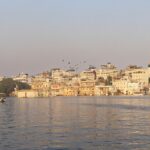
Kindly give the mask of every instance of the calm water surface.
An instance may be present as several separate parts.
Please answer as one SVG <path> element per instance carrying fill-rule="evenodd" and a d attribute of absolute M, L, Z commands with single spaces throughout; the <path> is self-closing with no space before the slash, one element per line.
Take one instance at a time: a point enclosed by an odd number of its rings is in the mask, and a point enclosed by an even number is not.
<path fill-rule="evenodd" d="M 53 98 L 33 99 L 26 99 L 8 98 L 5 104 L 0 104 L 0 150 L 85 150 L 132 150 L 150 150 L 150 97 L 139 97 L 135 98 L 131 97 L 51 97 Z"/>

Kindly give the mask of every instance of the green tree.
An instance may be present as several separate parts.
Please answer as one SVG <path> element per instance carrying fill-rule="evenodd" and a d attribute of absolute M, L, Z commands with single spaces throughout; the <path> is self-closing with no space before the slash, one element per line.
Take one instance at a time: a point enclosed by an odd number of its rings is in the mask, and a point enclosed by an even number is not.
<path fill-rule="evenodd" d="M 31 88 L 30 85 L 26 84 L 28 83 L 24 83 L 16 81 L 15 82 L 15 83 L 17 86 L 19 90 L 26 89 L 30 89 Z"/>
<path fill-rule="evenodd" d="M 108 76 L 106 80 L 106 83 L 104 84 L 108 85 L 112 85 L 112 77 L 110 76 Z"/>
<path fill-rule="evenodd" d="M 0 83 L 0 93 L 5 93 L 6 95 L 7 96 L 8 96 L 14 91 L 15 87 L 18 87 L 19 90 L 24 89 L 30 89 L 30 86 L 28 84 L 19 82 L 17 81 L 15 81 L 11 78 L 7 78 L 3 79 Z"/>

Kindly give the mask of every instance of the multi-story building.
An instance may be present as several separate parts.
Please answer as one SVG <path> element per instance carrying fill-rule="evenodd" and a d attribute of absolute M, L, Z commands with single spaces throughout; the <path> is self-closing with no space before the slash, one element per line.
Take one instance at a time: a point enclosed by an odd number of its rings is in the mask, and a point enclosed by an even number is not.
<path fill-rule="evenodd" d="M 144 84 L 146 87 L 149 83 L 149 79 L 150 75 L 149 73 L 149 69 L 135 66 L 128 66 L 128 67 L 125 71 L 125 75 L 130 77 L 130 79 L 134 82 L 136 82 Z"/>
<path fill-rule="evenodd" d="M 123 79 L 114 80 L 112 83 L 113 83 L 113 86 L 116 91 L 118 90 L 123 94 L 128 95 L 132 95 L 137 92 L 140 92 L 142 90 L 143 86 L 143 84 L 138 82 L 135 82 L 131 81 L 128 79 L 123 78 Z"/>
<path fill-rule="evenodd" d="M 16 76 L 12 77 L 14 81 L 18 81 L 23 83 L 27 83 L 30 84 L 31 82 L 31 77 L 28 76 L 30 75 L 23 73 L 21 73 Z"/>
<path fill-rule="evenodd" d="M 96 80 L 96 72 L 92 70 L 87 70 L 80 73 L 80 79 L 83 80 L 92 80 L 92 81 Z"/>
<path fill-rule="evenodd" d="M 50 89 L 51 81 L 49 78 L 41 78 L 37 77 L 39 78 L 33 78 L 32 80 L 32 84 L 31 85 L 32 89 L 37 90 L 49 90 Z"/>
<path fill-rule="evenodd" d="M 51 76 L 53 81 L 57 82 L 61 83 L 59 82 L 64 82 L 64 77 L 65 71 L 59 68 L 55 68 L 51 70 Z"/>
<path fill-rule="evenodd" d="M 79 95 L 82 96 L 93 96 L 94 94 L 94 90 L 95 82 L 93 81 L 88 80 L 90 81 L 81 81 L 79 89 Z"/>
<path fill-rule="evenodd" d="M 112 86 L 100 85 L 96 85 L 94 89 L 95 94 L 93 95 L 98 96 L 103 96 L 114 95 L 114 91 Z"/>
<path fill-rule="evenodd" d="M 79 87 L 79 95 L 82 96 L 94 96 L 94 86 L 85 86 L 87 87 L 83 86 L 85 87 Z"/>
<path fill-rule="evenodd" d="M 79 91 L 79 87 L 77 86 L 65 86 L 63 90 L 63 96 L 78 96 Z"/>
<path fill-rule="evenodd" d="M 64 93 L 63 88 L 64 90 L 64 85 L 59 83 L 52 83 L 51 86 L 51 96 L 63 96 Z"/>
<path fill-rule="evenodd" d="M 33 78 L 32 77 L 32 81 L 31 86 L 32 90 L 35 90 L 39 92 L 39 96 L 42 97 L 48 97 L 50 94 L 51 83 L 51 79 L 49 78 L 47 78 L 49 77 L 42 74 L 40 74 L 38 75 Z"/>
<path fill-rule="evenodd" d="M 118 76 L 119 74 L 119 70 L 113 65 L 110 63 L 105 64 L 107 65 L 103 65 L 102 64 L 101 69 L 97 69 L 96 72 L 97 78 L 101 77 L 105 79 L 105 81 L 108 77 L 112 77 L 113 78 Z"/>
<path fill-rule="evenodd" d="M 84 96 L 90 96 L 97 95 L 95 96 L 108 95 L 120 94 L 129 95 L 133 95 L 136 93 L 147 93 L 150 88 L 150 65 L 149 63 L 148 68 L 144 68 L 135 66 L 128 66 L 125 70 L 121 70 L 119 71 L 115 66 L 110 63 L 105 64 L 107 65 L 102 65 L 100 70 L 95 68 L 96 67 L 90 66 L 88 70 L 82 71 L 81 73 L 77 74 L 74 69 L 71 69 L 66 71 L 62 69 L 56 68 L 51 70 L 51 72 L 45 72 L 32 77 L 31 84 L 32 89 L 27 91 L 20 91 L 19 95 L 24 95 L 24 94 L 31 97 L 33 96 L 37 96 L 37 94 L 42 97 L 51 95 L 54 96 L 75 96 L 79 95 Z M 29 78 L 28 74 L 24 74 L 22 73 L 15 77 L 12 78 L 17 81 L 29 83 Z"/>
<path fill-rule="evenodd" d="M 131 83 L 128 83 L 127 91 L 127 95 L 133 95 L 137 93 L 141 93 L 142 95 L 141 89 L 142 91 L 143 86 L 139 83 L 135 82 L 137 83 L 133 82 L 129 82 Z"/>
<path fill-rule="evenodd" d="M 70 69 L 66 71 L 65 70 L 63 76 L 70 78 L 77 76 L 77 75 L 74 69 Z"/>

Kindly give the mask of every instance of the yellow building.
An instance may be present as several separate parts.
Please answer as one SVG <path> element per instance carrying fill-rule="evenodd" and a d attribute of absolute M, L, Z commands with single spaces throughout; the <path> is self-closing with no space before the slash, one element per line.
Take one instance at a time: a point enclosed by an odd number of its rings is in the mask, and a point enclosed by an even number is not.
<path fill-rule="evenodd" d="M 51 96 L 63 96 L 63 91 L 64 85 L 59 83 L 52 83 L 51 86 Z"/>
<path fill-rule="evenodd" d="M 46 90 L 46 91 L 50 89 L 51 83 L 47 80 L 48 81 L 44 80 L 46 81 L 33 81 L 31 85 L 31 88 L 34 90 Z"/>
<path fill-rule="evenodd" d="M 39 97 L 46 97 L 50 96 L 50 93 L 51 83 L 49 78 L 37 77 L 39 78 L 35 78 L 32 82 L 31 86 L 32 90 L 35 90 L 39 92 Z"/>
<path fill-rule="evenodd" d="M 32 98 L 39 97 L 39 95 L 38 91 L 34 90 L 18 90 L 20 91 L 16 91 L 16 96 L 19 98 Z"/>
<path fill-rule="evenodd" d="M 66 86 L 65 88 L 64 86 L 63 92 L 63 96 L 77 96 L 78 94 L 78 87 Z"/>
<path fill-rule="evenodd" d="M 80 86 L 83 87 L 90 87 L 93 86 L 91 87 L 95 86 L 95 81 L 88 80 L 84 81 L 81 80 L 80 82 Z"/>
<path fill-rule="evenodd" d="M 95 96 L 104 96 L 113 95 L 114 91 L 113 92 L 113 87 L 112 86 L 108 86 L 99 85 L 95 86 L 94 93 L 95 91 Z"/>
<path fill-rule="evenodd" d="M 94 86 L 83 86 L 79 87 L 79 95 L 82 96 L 94 96 Z"/>
<path fill-rule="evenodd" d="M 95 81 L 88 80 L 86 81 L 82 81 L 80 82 L 79 93 L 80 96 L 93 96 L 94 95 L 94 91 Z"/>

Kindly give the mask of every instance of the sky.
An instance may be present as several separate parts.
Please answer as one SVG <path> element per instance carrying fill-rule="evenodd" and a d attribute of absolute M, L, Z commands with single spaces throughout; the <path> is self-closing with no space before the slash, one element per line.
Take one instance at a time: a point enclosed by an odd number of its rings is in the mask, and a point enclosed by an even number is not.
<path fill-rule="evenodd" d="M 89 65 L 93 65 L 99 68 L 103 64 L 110 62 L 120 68 L 124 68 L 130 64 L 135 64 L 139 66 L 146 66 L 150 61 L 150 0 L 0 0 L 0 75 L 14 75 L 23 72 L 33 74 L 48 70 L 55 67 L 68 68 L 73 66 L 76 64 L 80 64 L 79 69 L 86 69 Z M 82 62 L 86 60 L 86 64 Z M 71 65 L 67 65 L 69 61 Z"/>

